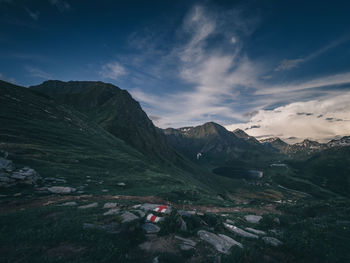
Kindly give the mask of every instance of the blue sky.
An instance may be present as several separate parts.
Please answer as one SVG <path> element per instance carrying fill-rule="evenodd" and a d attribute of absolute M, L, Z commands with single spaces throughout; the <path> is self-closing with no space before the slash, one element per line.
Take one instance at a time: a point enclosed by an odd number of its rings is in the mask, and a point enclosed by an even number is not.
<path fill-rule="evenodd" d="M 38 84 L 48 79 L 71 80 L 99 80 L 112 83 L 130 92 L 141 104 L 154 123 L 162 128 L 198 125 L 208 121 L 216 121 L 229 129 L 242 128 L 249 134 L 262 138 L 276 135 L 291 141 L 294 136 L 298 142 L 305 138 L 314 138 L 322 141 L 350 133 L 350 8 L 346 1 L 134 1 L 104 1 L 44 0 L 31 1 L 0 0 L 0 78 L 25 86 Z"/>

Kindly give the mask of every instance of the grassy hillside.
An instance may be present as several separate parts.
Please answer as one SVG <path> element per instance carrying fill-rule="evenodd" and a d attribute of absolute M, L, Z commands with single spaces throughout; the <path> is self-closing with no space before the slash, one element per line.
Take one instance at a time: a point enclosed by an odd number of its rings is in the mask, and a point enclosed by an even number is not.
<path fill-rule="evenodd" d="M 49 96 L 57 103 L 71 106 L 88 117 L 110 133 L 123 140 L 128 144 L 150 157 L 154 157 L 159 161 L 164 159 L 174 163 L 176 162 L 185 166 L 184 162 L 180 156 L 169 146 L 163 134 L 156 128 L 143 110 L 138 102 L 134 100 L 128 92 L 108 83 L 89 81 L 73 81 L 65 82 L 52 80 L 44 82 L 40 85 L 30 87 L 30 89 L 40 92 Z"/>
<path fill-rule="evenodd" d="M 324 151 L 317 153 L 307 160 L 303 162 L 294 162 L 290 164 L 298 170 L 297 176 L 308 180 L 319 186 L 323 187 L 341 195 L 345 196 L 350 197 L 350 147 L 349 146 L 345 147 L 339 147 L 328 149 Z"/>
<path fill-rule="evenodd" d="M 168 164 L 163 166 L 142 154 L 108 132 L 79 112 L 71 108 L 58 105 L 44 95 L 22 87 L 15 86 L 5 82 L 0 82 L 0 139 L 0 149 L 9 152 L 9 159 L 13 160 L 17 167 L 29 166 L 35 169 L 44 177 L 57 177 L 67 180 L 67 185 L 75 187 L 84 186 L 86 192 L 101 193 L 101 189 L 107 189 L 112 193 L 139 194 L 156 194 L 197 189 L 202 190 L 207 188 L 190 174 Z M 126 187 L 117 187 L 119 182 L 124 182 Z"/>

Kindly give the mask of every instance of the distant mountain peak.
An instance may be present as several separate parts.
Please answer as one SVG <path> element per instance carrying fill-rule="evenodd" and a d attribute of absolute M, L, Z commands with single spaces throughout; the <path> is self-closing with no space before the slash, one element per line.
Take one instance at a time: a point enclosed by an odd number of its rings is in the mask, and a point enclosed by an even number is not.
<path fill-rule="evenodd" d="M 245 132 L 241 129 L 238 128 L 236 129 L 233 131 L 232 131 L 236 136 L 240 138 L 248 139 L 252 136 L 250 136 Z"/>

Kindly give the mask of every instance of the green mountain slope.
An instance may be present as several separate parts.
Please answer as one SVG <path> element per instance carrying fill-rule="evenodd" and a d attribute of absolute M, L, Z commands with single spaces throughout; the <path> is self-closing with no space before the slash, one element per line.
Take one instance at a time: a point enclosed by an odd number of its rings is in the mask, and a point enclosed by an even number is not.
<path fill-rule="evenodd" d="M 298 169 L 297 176 L 301 178 L 307 179 L 315 184 L 339 194 L 345 196 L 350 197 L 350 146 L 335 148 L 328 149 L 315 154 L 306 161 L 294 162 L 290 164 L 297 169 Z"/>
<path fill-rule="evenodd" d="M 9 151 L 9 158 L 19 167 L 27 165 L 35 169 L 44 177 L 58 177 L 67 180 L 67 185 L 76 187 L 84 186 L 87 191 L 100 193 L 102 189 L 108 189 L 113 192 L 135 194 L 152 194 L 167 193 L 173 190 L 203 189 L 207 187 L 197 180 L 190 174 L 172 166 L 163 166 L 149 158 L 102 128 L 84 115 L 71 108 L 56 104 L 45 96 L 38 92 L 1 81 L 0 86 L 0 150 Z M 126 183 L 126 187 L 122 189 L 116 185 L 120 182 Z"/>
<path fill-rule="evenodd" d="M 68 105 L 73 107 L 80 112 L 86 115 L 92 120 L 98 124 L 108 132 L 123 140 L 128 144 L 135 148 L 139 151 L 157 159 L 164 159 L 181 164 L 182 158 L 168 145 L 164 136 L 153 124 L 141 107 L 139 103 L 133 99 L 129 93 L 111 84 L 101 82 L 85 81 L 73 81 L 65 82 L 52 80 L 44 82 L 40 85 L 30 87 L 30 89 L 43 93 L 51 97 L 57 103 Z M 182 166 L 187 166 L 183 162 Z"/>

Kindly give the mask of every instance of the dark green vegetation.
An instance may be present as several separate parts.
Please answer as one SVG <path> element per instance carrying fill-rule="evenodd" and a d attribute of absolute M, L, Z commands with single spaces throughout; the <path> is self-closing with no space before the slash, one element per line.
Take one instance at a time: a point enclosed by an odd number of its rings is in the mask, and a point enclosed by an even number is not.
<path fill-rule="evenodd" d="M 308 141 L 290 147 L 282 141 L 262 143 L 240 130 L 230 132 L 216 123 L 208 123 L 194 128 L 168 129 L 163 132 L 154 126 L 137 102 L 126 92 L 112 85 L 99 82 L 71 82 L 49 81 L 30 89 L 20 87 L 0 81 L 0 150 L 8 152 L 17 168 L 29 166 L 39 172 L 42 177 L 54 177 L 67 181 L 56 185 L 74 187 L 84 192 L 68 195 L 66 201 L 76 200 L 79 205 L 88 204 L 90 199 L 98 202 L 100 206 L 85 210 L 57 205 L 56 198 L 62 198 L 42 190 L 48 185 L 43 181 L 37 186 L 18 185 L 0 189 L 0 262 L 151 262 L 157 255 L 160 262 L 212 262 L 221 257 L 221 262 L 349 262 L 350 226 L 349 195 L 350 185 L 350 146 L 339 146 L 339 141 L 332 141 L 332 147 Z M 146 202 L 170 202 L 174 207 L 172 214 L 159 224 L 161 231 L 154 237 L 162 242 L 173 244 L 175 234 L 198 241 L 195 251 L 181 251 L 177 248 L 159 252 L 141 250 L 139 246 L 150 239 L 140 227 L 144 220 L 140 219 L 123 225 L 119 215 L 103 216 L 102 204 L 108 201 L 118 203 L 122 209 L 130 209 L 131 205 Z M 284 244 L 279 247 L 271 247 L 260 240 L 248 240 L 228 232 L 223 226 L 226 219 L 232 220 L 240 227 L 256 227 L 282 240 Z M 232 247 L 230 255 L 221 255 L 214 248 L 198 238 L 198 229 L 227 235 L 242 243 L 245 249 Z M 84 223 L 103 225 L 116 224 L 120 232 L 112 234 L 96 229 L 83 229 Z M 204 214 L 183 218 L 187 225 L 187 230 L 181 230 L 181 218 L 176 210 L 198 210 Z M 242 217 L 247 214 L 263 214 L 263 221 L 257 226 L 246 222 Z M 138 196 L 133 202 L 128 199 L 112 199 L 113 195 L 124 195 Z M 263 171 L 264 175 L 260 180 L 248 172 L 255 169 Z M 277 216 L 281 223 L 274 221 Z"/>
<path fill-rule="evenodd" d="M 90 82 L 72 81 L 68 82 L 56 81 L 47 81 L 40 85 L 30 87 L 30 89 L 46 94 L 57 103 L 71 106 L 80 112 L 86 115 L 93 121 L 110 133 L 121 139 L 141 152 L 159 159 L 167 159 L 173 162 L 178 161 L 181 157 L 173 151 L 166 142 L 165 138 L 161 131 L 153 125 L 152 121 L 147 116 L 137 101 L 134 100 L 127 91 L 120 89 L 114 85 L 101 82 Z"/>
<path fill-rule="evenodd" d="M 1 150 L 9 151 L 9 159 L 13 160 L 19 167 L 26 166 L 34 167 L 38 172 L 46 177 L 57 177 L 65 179 L 69 185 L 75 187 L 82 186 L 89 176 L 93 182 L 85 188 L 95 193 L 107 188 L 118 193 L 128 194 L 132 193 L 140 195 L 167 192 L 174 190 L 198 189 L 205 192 L 207 188 L 200 181 L 194 182 L 196 180 L 192 174 L 168 163 L 158 162 L 141 153 L 104 129 L 85 115 L 72 108 L 57 104 L 45 95 L 28 89 L 1 82 L 0 88 L 1 92 L 0 101 L 0 136 Z M 127 183 L 127 187 L 116 187 L 119 182 Z M 104 181 L 103 185 L 98 183 Z M 11 191 L 11 188 L 4 191 Z"/>

